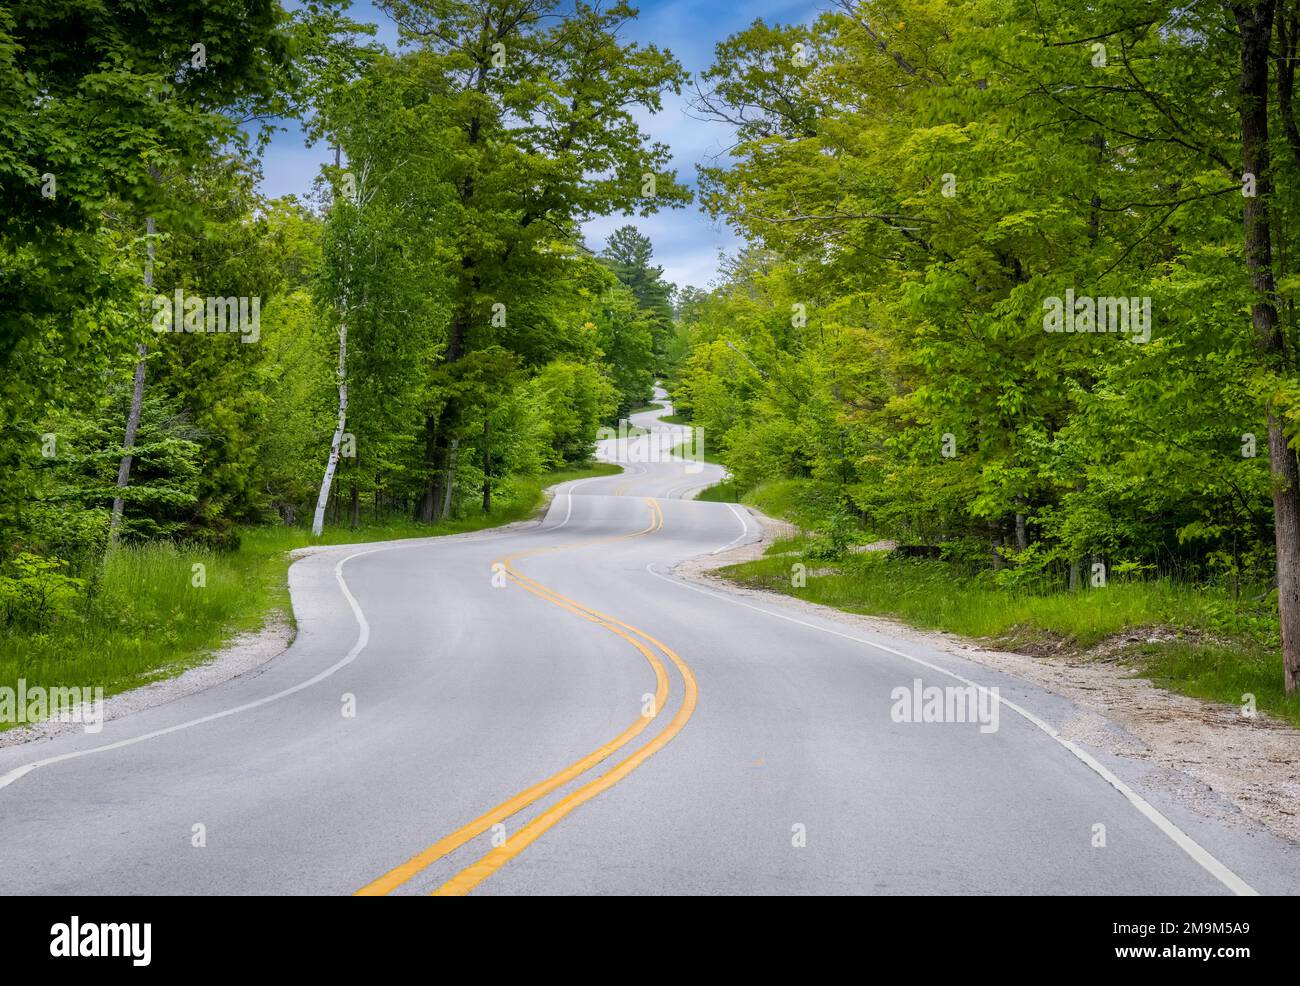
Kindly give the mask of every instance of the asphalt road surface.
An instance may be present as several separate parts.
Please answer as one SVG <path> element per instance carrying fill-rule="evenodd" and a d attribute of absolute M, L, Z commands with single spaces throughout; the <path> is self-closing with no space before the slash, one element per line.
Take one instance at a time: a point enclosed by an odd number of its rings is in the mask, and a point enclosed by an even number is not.
<path fill-rule="evenodd" d="M 561 486 L 541 523 L 462 536 L 342 547 L 303 558 L 289 572 L 299 632 L 290 649 L 252 674 L 107 724 L 97 736 L 78 733 L 0 750 L 0 891 L 21 894 L 678 894 L 1178 894 L 1295 893 L 1300 887 L 1300 859 L 1290 846 L 1232 817 L 1213 820 L 1187 810 L 1142 764 L 1069 743 L 1055 733 L 1074 710 L 1069 702 L 1026 682 L 903 640 L 857 631 L 785 603 L 700 586 L 670 574 L 676 562 L 758 538 L 757 522 L 741 507 L 686 498 L 719 478 L 719 467 L 683 462 L 670 452 L 688 433 L 648 412 L 633 419 L 648 435 L 601 443 L 602 456 L 626 461 L 624 474 Z M 903 722 L 925 697 L 897 703 L 895 689 L 914 694 L 917 680 L 952 697 L 946 719 L 960 718 L 961 695 L 983 699 L 981 721 Z"/>

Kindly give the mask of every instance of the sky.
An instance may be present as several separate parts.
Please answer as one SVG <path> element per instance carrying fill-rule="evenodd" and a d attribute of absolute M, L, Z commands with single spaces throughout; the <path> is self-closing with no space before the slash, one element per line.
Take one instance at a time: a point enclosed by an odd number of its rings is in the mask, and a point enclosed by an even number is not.
<path fill-rule="evenodd" d="M 694 77 L 711 65 L 714 44 L 760 18 L 769 24 L 811 22 L 821 5 L 805 0 L 639 0 L 640 17 L 623 31 L 625 39 L 669 49 Z M 717 275 L 719 251 L 731 252 L 739 245 L 735 234 L 720 221 L 712 221 L 696 203 L 643 218 L 618 215 L 593 219 L 582 227 L 589 248 L 599 252 L 610 232 L 627 222 L 637 226 L 653 243 L 656 264 L 663 266 L 665 279 L 680 286 L 709 287 Z M 661 114 L 638 116 L 648 136 L 669 146 L 678 179 L 695 190 L 697 182 L 696 164 L 707 163 L 724 152 L 731 139 L 729 127 L 692 120 L 687 114 L 687 91 L 680 98 L 668 93 Z M 263 192 L 271 197 L 294 193 L 305 197 L 329 151 L 323 144 L 308 148 L 302 134 L 290 121 L 274 138 L 263 156 Z M 378 25 L 378 40 L 396 49 L 397 29 L 369 0 L 356 0 L 348 14 L 355 20 Z"/>

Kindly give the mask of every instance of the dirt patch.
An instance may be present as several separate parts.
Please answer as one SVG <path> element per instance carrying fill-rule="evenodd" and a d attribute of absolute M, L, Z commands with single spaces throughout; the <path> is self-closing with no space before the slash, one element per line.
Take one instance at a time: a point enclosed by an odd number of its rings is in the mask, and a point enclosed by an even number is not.
<path fill-rule="evenodd" d="M 991 643 L 997 649 L 1004 648 L 1026 656 L 1074 659 L 1083 662 L 1116 662 L 1142 644 L 1164 644 L 1174 642 L 1190 644 L 1213 644 L 1226 645 L 1230 642 L 1201 629 L 1154 626 L 1134 628 L 1106 639 L 1088 648 L 1082 648 L 1071 638 L 1038 628 L 1028 628 L 1015 625 Z"/>
<path fill-rule="evenodd" d="M 891 619 L 852 614 L 776 592 L 743 586 L 712 573 L 718 568 L 758 558 L 790 525 L 751 512 L 763 529 L 763 540 L 712 556 L 693 559 L 676 567 L 675 573 L 707 584 L 724 585 L 730 593 L 771 600 L 858 628 L 883 632 L 932 647 L 1029 681 L 1072 701 L 1080 711 L 1061 728 L 1063 737 L 1161 767 L 1151 780 L 1203 816 L 1239 822 L 1244 816 L 1283 838 L 1300 844 L 1300 731 L 1262 713 L 1248 719 L 1237 707 L 1195 699 L 1164 690 L 1120 662 L 1122 651 L 1145 642 L 1173 639 L 1178 632 L 1162 628 L 1130 632 L 1082 652 L 1062 640 L 1047 639 L 1035 630 L 1034 642 L 1015 645 L 1034 654 L 993 649 L 949 633 L 920 630 Z M 1184 632 L 1181 640 L 1201 639 Z"/>

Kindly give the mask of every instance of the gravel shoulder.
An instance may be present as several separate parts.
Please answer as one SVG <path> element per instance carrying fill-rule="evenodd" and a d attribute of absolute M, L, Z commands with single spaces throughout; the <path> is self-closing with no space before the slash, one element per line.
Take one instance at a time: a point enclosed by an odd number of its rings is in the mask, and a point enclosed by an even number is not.
<path fill-rule="evenodd" d="M 1240 823 L 1247 818 L 1292 843 L 1300 843 L 1300 731 L 1261 713 L 1248 719 L 1238 708 L 1179 695 L 1159 687 L 1110 657 L 1035 656 L 986 648 L 977 641 L 947 633 L 916 629 L 893 619 L 852 614 L 780 593 L 741 586 L 716 574 L 717 568 L 758 559 L 775 539 L 796 534 L 795 528 L 745 507 L 764 531 L 761 540 L 716 555 L 693 558 L 677 566 L 674 573 L 693 581 L 797 609 L 861 629 L 889 633 L 1024 679 L 1073 702 L 1078 711 L 1061 729 L 1065 737 L 1120 756 L 1141 760 L 1158 768 L 1162 782 L 1181 801 L 1202 815 Z"/>

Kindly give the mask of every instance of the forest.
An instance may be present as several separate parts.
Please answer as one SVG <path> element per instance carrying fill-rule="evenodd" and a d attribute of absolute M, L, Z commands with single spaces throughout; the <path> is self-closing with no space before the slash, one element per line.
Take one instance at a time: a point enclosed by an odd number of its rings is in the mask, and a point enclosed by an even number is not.
<path fill-rule="evenodd" d="M 684 74 L 670 54 L 617 39 L 633 8 L 579 4 L 553 18 L 551 2 L 386 3 L 408 42 L 398 54 L 373 41 L 374 26 L 349 20 L 343 3 L 310 2 L 289 13 L 273 0 L 10 3 L 0 10 L 0 125 L 0 594 L 5 671 L 40 679 L 65 647 L 140 650 L 140 636 L 175 634 L 164 622 L 221 622 L 220 591 L 176 596 L 155 590 L 181 569 L 183 590 L 231 572 L 239 550 L 276 528 L 342 538 L 421 533 L 524 516 L 538 504 L 541 478 L 590 467 L 596 431 L 644 403 L 673 343 L 671 288 L 651 262 L 651 243 L 629 222 L 595 255 L 577 233 L 584 217 L 619 212 L 631 217 L 683 204 L 689 196 L 632 115 L 682 86 Z M 259 192 L 259 154 L 277 125 L 294 118 L 331 157 L 307 197 L 268 199 Z"/>
<path fill-rule="evenodd" d="M 1052 7 L 1016 0 L 844 2 L 806 26 L 753 26 L 719 44 L 714 66 L 694 83 L 694 112 L 735 128 L 728 159 L 701 169 L 701 200 L 746 238 L 714 291 L 685 293 L 679 306 L 691 347 L 674 387 L 678 409 L 703 428 L 743 492 L 801 479 L 797 498 L 822 526 L 821 554 L 836 555 L 865 532 L 946 562 L 945 571 L 1012 595 L 1077 593 L 1082 607 L 1094 589 L 1164 585 L 1221 605 L 1227 623 L 1250 622 L 1269 643 L 1270 679 L 1292 694 L 1300 683 L 1300 497 L 1295 446 L 1300 387 L 1295 371 L 1296 293 L 1300 286 L 1300 136 L 1293 96 L 1300 7 L 1294 2 L 1152 3 L 1117 0 Z M 941 596 L 956 584 L 938 579 L 924 589 Z"/>

